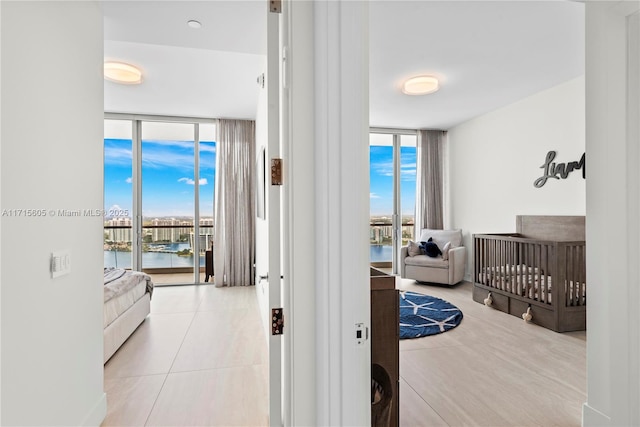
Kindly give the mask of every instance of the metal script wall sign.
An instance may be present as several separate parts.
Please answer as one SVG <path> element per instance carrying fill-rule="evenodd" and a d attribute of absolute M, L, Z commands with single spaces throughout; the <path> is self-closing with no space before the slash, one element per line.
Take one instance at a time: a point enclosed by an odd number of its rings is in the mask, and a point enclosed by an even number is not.
<path fill-rule="evenodd" d="M 549 178 L 560 179 L 566 179 L 571 172 L 582 169 L 582 177 L 585 178 L 586 165 L 585 162 L 585 154 L 583 154 L 579 161 L 575 161 L 567 163 L 557 163 L 553 162 L 557 153 L 556 151 L 549 151 L 546 156 L 545 163 L 540 168 L 544 168 L 544 175 L 534 181 L 534 185 L 536 188 L 540 188 L 546 183 Z"/>

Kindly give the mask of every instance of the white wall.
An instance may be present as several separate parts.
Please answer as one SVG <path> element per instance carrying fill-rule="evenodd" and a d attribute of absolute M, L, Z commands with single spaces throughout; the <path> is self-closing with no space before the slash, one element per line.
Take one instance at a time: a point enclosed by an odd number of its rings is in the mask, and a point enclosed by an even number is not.
<path fill-rule="evenodd" d="M 583 407 L 583 426 L 640 426 L 640 282 L 640 175 L 638 168 L 640 153 L 638 142 L 640 130 L 640 25 L 637 12 L 640 8 L 640 1 L 614 2 L 588 1 L 586 5 L 586 84 L 587 152 L 591 159 L 587 175 L 587 275 L 589 286 L 589 307 L 587 313 L 587 401 Z"/>
<path fill-rule="evenodd" d="M 515 232 L 515 215 L 585 215 L 585 181 L 582 177 L 582 171 L 572 172 L 567 179 L 556 180 L 551 179 L 541 188 L 534 187 L 533 182 L 545 173 L 541 167 L 549 150 L 557 151 L 555 162 L 579 161 L 585 150 L 585 100 L 584 77 L 580 77 L 454 127 L 448 131 L 449 185 L 448 197 L 450 204 L 446 226 L 463 229 L 465 246 L 472 248 L 472 233 L 497 232 Z M 467 280 L 472 272 L 471 256 L 468 255 Z"/>
<path fill-rule="evenodd" d="M 267 338 L 268 339 L 270 329 L 267 321 L 268 317 L 268 281 L 264 280 L 260 281 L 258 276 L 267 274 L 269 269 L 269 234 L 268 223 L 266 219 L 256 218 L 256 257 L 255 261 L 256 267 L 255 271 L 256 277 L 255 281 L 256 285 L 256 291 Z M 266 149 L 268 140 L 267 127 L 267 90 L 265 81 L 265 86 L 259 89 L 256 117 L 256 154 L 259 162 L 262 149 Z M 265 213 L 268 212 L 268 186 L 266 186 L 264 195 L 265 199 Z M 264 59 L 263 69 L 266 76 L 266 58 Z"/>
<path fill-rule="evenodd" d="M 102 271 L 102 217 L 61 217 L 51 212 L 60 209 L 101 209 L 103 205 L 103 139 L 102 14 L 97 2 L 2 2 L 1 123 L 1 209 L 43 209 L 46 216 L 2 215 L 0 225 L 2 235 L 1 252 L 2 425 L 99 425 L 106 413 L 106 400 L 103 392 Z M 52 279 L 49 272 L 50 252 L 64 249 L 70 250 L 72 263 L 70 275 Z"/>

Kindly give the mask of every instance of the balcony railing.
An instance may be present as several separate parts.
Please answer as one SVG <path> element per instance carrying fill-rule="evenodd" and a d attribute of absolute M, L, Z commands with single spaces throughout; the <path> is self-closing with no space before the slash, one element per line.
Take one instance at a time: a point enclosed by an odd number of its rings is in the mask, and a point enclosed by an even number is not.
<path fill-rule="evenodd" d="M 152 271 L 162 270 L 167 273 L 174 272 L 184 272 L 193 271 L 194 263 L 193 247 L 195 246 L 194 239 L 193 224 L 180 224 L 178 225 L 143 225 L 142 230 L 142 271 Z M 104 245 L 104 267 L 132 268 L 132 241 L 133 231 L 131 225 L 104 225 L 105 234 Z M 201 225 L 199 229 L 199 267 L 204 270 L 205 262 L 205 251 L 210 248 L 213 240 L 213 225 Z"/>
<path fill-rule="evenodd" d="M 393 227 L 390 221 L 370 221 L 370 261 L 373 263 L 388 263 L 392 262 L 393 254 Z M 406 245 L 409 240 L 413 240 L 414 228 L 413 222 L 406 221 L 402 223 L 401 229 L 402 231 L 402 239 L 401 246 Z"/>
<path fill-rule="evenodd" d="M 165 270 L 164 273 L 193 271 L 193 226 L 185 224 L 179 225 L 143 225 L 142 264 L 142 270 Z M 132 268 L 132 263 L 132 226 L 124 226 L 105 225 L 104 262 L 105 267 Z M 370 221 L 370 262 L 392 262 L 393 228 L 391 222 L 377 221 Z M 214 226 L 200 225 L 200 248 L 199 265 L 202 270 L 205 265 L 204 251 L 211 247 Z M 414 226 L 413 222 L 402 222 L 402 246 L 406 245 L 409 240 L 413 240 Z"/>

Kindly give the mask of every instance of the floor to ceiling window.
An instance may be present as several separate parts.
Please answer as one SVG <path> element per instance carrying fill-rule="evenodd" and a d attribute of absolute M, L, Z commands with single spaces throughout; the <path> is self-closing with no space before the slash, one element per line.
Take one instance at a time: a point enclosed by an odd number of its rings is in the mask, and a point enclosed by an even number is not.
<path fill-rule="evenodd" d="M 215 127 L 213 120 L 143 117 L 110 114 L 105 121 L 105 164 L 104 168 L 105 216 L 105 267 L 131 268 L 149 273 L 156 284 L 190 284 L 205 282 L 205 257 L 213 242 L 213 209 L 215 174 Z"/>
<path fill-rule="evenodd" d="M 400 248 L 413 238 L 413 229 L 415 213 L 416 183 L 416 132 L 387 129 L 372 129 L 370 136 L 370 260 L 373 265 L 383 267 L 393 267 L 394 274 L 398 272 L 397 268 Z"/>
<path fill-rule="evenodd" d="M 105 120 L 104 127 L 104 245 L 104 267 L 131 268 L 133 264 L 132 257 L 133 244 L 132 233 L 133 204 L 132 185 L 133 170 L 132 143 L 132 122 L 127 120 Z"/>

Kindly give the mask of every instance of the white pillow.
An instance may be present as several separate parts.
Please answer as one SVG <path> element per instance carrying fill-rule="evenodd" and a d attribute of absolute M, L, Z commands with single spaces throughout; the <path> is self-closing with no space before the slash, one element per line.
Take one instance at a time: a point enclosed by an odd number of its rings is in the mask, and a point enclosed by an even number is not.
<path fill-rule="evenodd" d="M 442 250 L 442 256 L 443 260 L 448 260 L 449 258 L 449 254 L 448 256 L 449 251 L 452 247 L 451 242 L 447 242 L 444 246 Z"/>
<path fill-rule="evenodd" d="M 412 257 L 421 254 L 420 246 L 416 243 L 410 240 L 409 239 L 408 246 L 408 255 Z"/>

